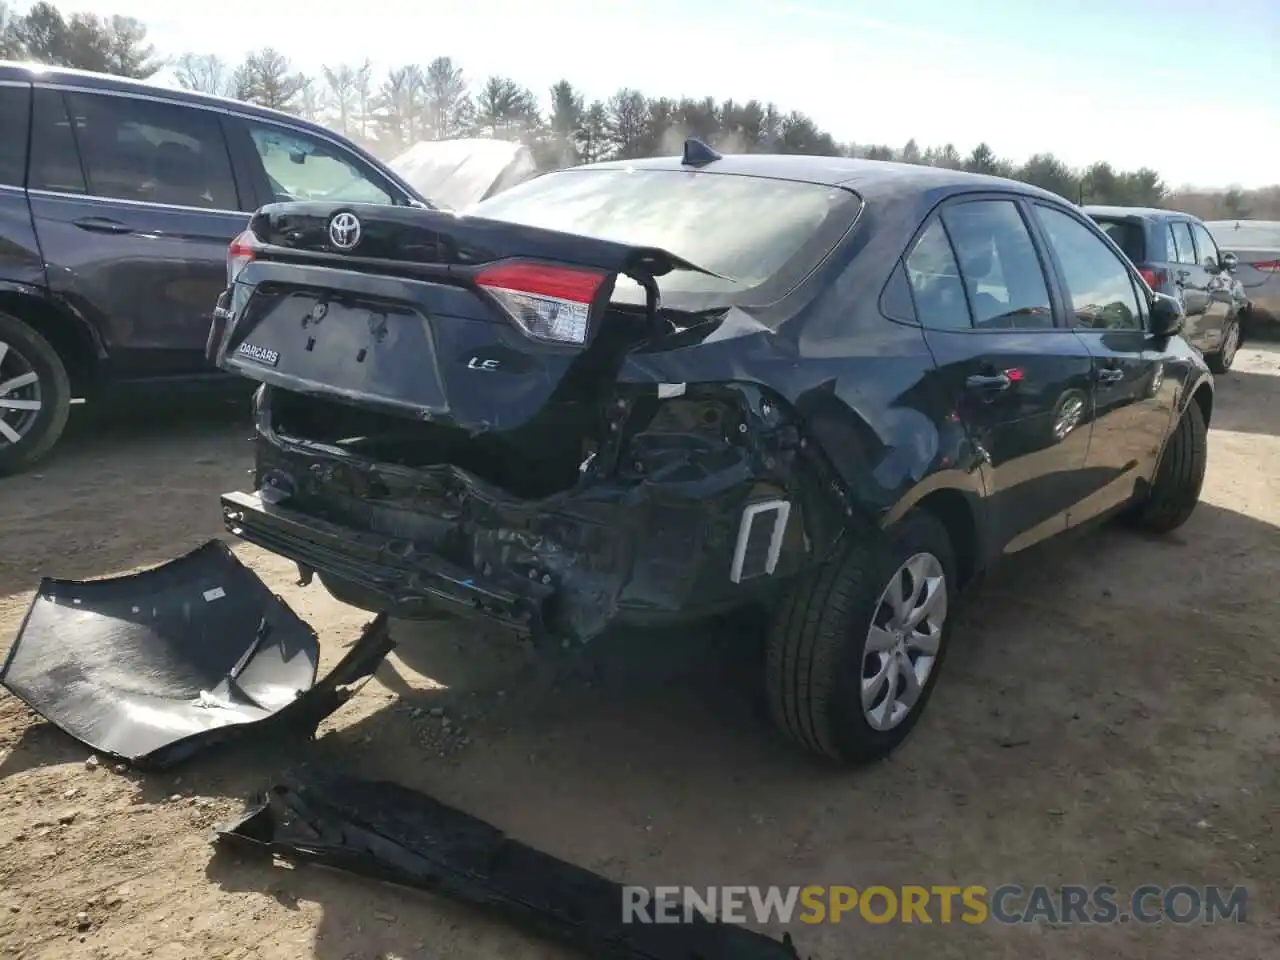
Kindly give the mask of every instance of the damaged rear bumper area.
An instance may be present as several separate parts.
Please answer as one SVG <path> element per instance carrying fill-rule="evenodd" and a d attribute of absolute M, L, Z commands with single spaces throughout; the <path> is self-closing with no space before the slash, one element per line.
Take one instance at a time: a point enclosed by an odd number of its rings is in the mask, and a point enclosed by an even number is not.
<path fill-rule="evenodd" d="M 328 675 L 317 684 L 319 645 L 315 632 L 220 542 L 215 540 L 178 559 L 139 574 L 89 581 L 43 579 L 0 673 L 0 684 L 53 724 L 93 749 L 142 769 L 165 769 L 213 745 L 242 736 L 258 736 L 268 727 L 308 736 L 354 693 L 352 685 L 370 676 L 392 648 L 385 617 L 376 617 Z"/>
<path fill-rule="evenodd" d="M 472 437 L 449 448 L 443 427 L 403 420 L 396 430 L 420 431 L 397 449 L 415 451 L 416 463 L 394 462 L 372 436 L 393 419 L 361 410 L 364 443 L 317 437 L 318 428 L 298 429 L 300 422 L 332 422 L 359 409 L 333 400 L 265 387 L 258 394 L 257 491 L 228 493 L 221 498 L 226 527 L 235 535 L 297 562 L 305 580 L 314 572 L 343 600 L 403 618 L 430 619 L 442 613 L 492 618 L 540 639 L 586 642 L 612 624 L 655 624 L 713 613 L 761 596 L 808 563 L 817 546 L 806 539 L 805 528 L 839 529 L 840 524 L 806 523 L 806 514 L 831 507 L 816 470 L 804 469 L 806 452 L 776 404 L 754 386 L 710 385 L 661 398 L 650 384 L 646 396 L 618 396 L 603 404 L 602 442 L 580 444 L 559 491 L 536 490 L 522 470 L 546 469 L 550 454 L 480 458 Z M 502 444 L 502 437 L 489 433 L 484 441 Z"/>

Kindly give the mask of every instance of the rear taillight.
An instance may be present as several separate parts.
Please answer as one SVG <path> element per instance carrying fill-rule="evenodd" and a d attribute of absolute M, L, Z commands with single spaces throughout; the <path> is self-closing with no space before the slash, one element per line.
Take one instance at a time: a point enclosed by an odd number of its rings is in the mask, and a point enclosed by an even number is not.
<path fill-rule="evenodd" d="M 228 288 L 232 285 L 241 271 L 255 258 L 260 247 L 256 238 L 251 230 L 245 230 L 230 242 L 227 252 L 227 280 Z"/>
<path fill-rule="evenodd" d="M 1162 290 L 1168 279 L 1168 274 L 1166 270 L 1143 267 L 1139 269 L 1139 273 L 1147 284 L 1153 291 L 1158 292 Z"/>
<path fill-rule="evenodd" d="M 586 342 L 590 307 L 606 278 L 605 274 L 576 268 L 530 263 L 507 263 L 483 269 L 476 275 L 475 282 L 493 296 L 520 326 L 532 337 L 555 342 L 582 344 Z"/>
<path fill-rule="evenodd" d="M 1255 270 L 1275 273 L 1280 271 L 1280 260 L 1267 261 L 1252 263 L 1250 264 Z"/>

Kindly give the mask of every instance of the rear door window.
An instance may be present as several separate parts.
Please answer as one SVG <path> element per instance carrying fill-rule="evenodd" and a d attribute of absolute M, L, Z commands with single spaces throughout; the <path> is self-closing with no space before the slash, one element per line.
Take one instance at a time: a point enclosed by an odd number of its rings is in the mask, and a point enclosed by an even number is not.
<path fill-rule="evenodd" d="M 1171 250 L 1174 257 L 1173 262 L 1181 264 L 1196 264 L 1195 250 L 1189 225 L 1186 221 L 1177 220 L 1170 224 L 1171 239 L 1172 243 Z"/>
<path fill-rule="evenodd" d="M 90 194 L 99 197 L 174 206 L 234 211 L 241 208 L 225 139 L 217 115 L 211 111 L 132 97 L 68 92 L 66 96 Z"/>
<path fill-rule="evenodd" d="M 1207 230 L 1200 223 L 1192 223 L 1191 228 L 1196 245 L 1200 265 L 1210 268 L 1217 269 L 1219 265 L 1219 252 L 1213 239 Z"/>
<path fill-rule="evenodd" d="M 0 85 L 0 143 L 0 185 L 21 187 L 25 185 L 27 157 L 31 87 L 24 85 Z"/>
<path fill-rule="evenodd" d="M 952 246 L 940 219 L 935 218 L 925 230 L 905 260 L 907 274 L 915 306 L 916 318 L 926 327 L 946 329 L 969 329 L 973 325 L 959 269 Z"/>
<path fill-rule="evenodd" d="M 396 202 L 392 194 L 379 176 L 357 157 L 321 139 L 276 125 L 245 120 L 253 145 L 262 164 L 273 198 L 278 201 L 315 200 L 344 203 L 390 204 Z"/>
<path fill-rule="evenodd" d="M 82 194 L 86 192 L 86 184 L 74 135 L 62 92 L 38 88 L 33 91 L 33 107 L 30 167 L 28 189 L 58 193 Z"/>
<path fill-rule="evenodd" d="M 1007 200 L 982 200 L 957 203 L 945 209 L 942 218 L 953 243 L 965 291 L 968 296 L 975 327 L 979 329 L 1052 328 L 1053 322 L 1047 283 L 1030 234 L 1015 203 Z"/>

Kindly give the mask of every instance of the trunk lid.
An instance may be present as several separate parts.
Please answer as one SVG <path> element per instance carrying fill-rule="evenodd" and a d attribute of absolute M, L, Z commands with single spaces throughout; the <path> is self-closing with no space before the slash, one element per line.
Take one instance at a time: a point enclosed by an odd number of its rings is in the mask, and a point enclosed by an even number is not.
<path fill-rule="evenodd" d="M 311 393 L 473 433 L 514 428 L 599 395 L 613 381 L 626 352 L 649 337 L 656 319 L 657 279 L 675 269 L 708 272 L 668 252 L 524 225 L 430 210 L 382 206 L 293 203 L 263 207 L 233 247 L 235 274 L 217 312 L 222 330 L 211 336 L 211 356 L 223 369 L 294 392 Z M 648 306 L 631 308 L 610 303 L 618 276 L 630 276 L 649 292 Z"/>

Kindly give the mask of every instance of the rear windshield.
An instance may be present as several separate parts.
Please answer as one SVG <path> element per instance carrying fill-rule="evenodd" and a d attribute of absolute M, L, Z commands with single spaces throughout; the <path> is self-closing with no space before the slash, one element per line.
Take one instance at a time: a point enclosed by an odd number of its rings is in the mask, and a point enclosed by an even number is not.
<path fill-rule="evenodd" d="M 1205 224 L 1219 246 L 1224 250 L 1243 249 L 1280 249 L 1280 222 L 1270 221 L 1213 221 Z"/>
<path fill-rule="evenodd" d="M 707 299 L 734 303 L 771 301 L 783 295 L 820 263 L 855 221 L 863 206 L 859 196 L 842 188 L 792 181 L 681 170 L 623 169 L 566 169 L 523 183 L 470 208 L 467 213 L 630 244 L 660 248 L 730 280 L 679 270 L 658 280 L 664 299 Z M 620 278 L 618 300 L 634 301 L 638 288 Z"/>
<path fill-rule="evenodd" d="M 1142 263 L 1146 256 L 1144 228 L 1139 222 L 1119 219 L 1095 218 L 1098 225 L 1121 249 L 1133 263 Z"/>

